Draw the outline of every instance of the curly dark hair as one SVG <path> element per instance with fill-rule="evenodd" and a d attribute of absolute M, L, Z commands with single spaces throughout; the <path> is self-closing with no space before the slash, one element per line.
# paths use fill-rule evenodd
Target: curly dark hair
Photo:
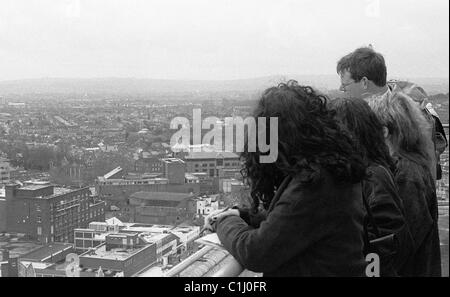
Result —
<path fill-rule="evenodd" d="M 360 148 L 364 155 L 365 160 L 368 164 L 375 163 L 383 166 L 391 170 L 392 174 L 395 170 L 395 161 L 391 158 L 383 133 L 383 126 L 367 102 L 362 99 L 352 98 L 338 98 L 329 102 L 330 108 L 336 111 L 337 117 L 355 137 L 360 146 Z"/>
<path fill-rule="evenodd" d="M 253 114 L 254 118 L 263 118 L 278 117 L 278 159 L 273 163 L 261 163 L 259 158 L 262 154 L 257 147 L 256 152 L 248 152 L 248 137 L 244 151 L 241 155 L 244 165 L 242 175 L 250 187 L 255 212 L 262 201 L 264 209 L 268 208 L 276 190 L 286 176 L 299 176 L 302 187 L 313 187 L 319 184 L 324 170 L 328 171 L 337 183 L 355 184 L 364 180 L 366 167 L 363 160 L 363 156 L 359 151 L 350 134 L 339 123 L 335 117 L 335 112 L 327 108 L 327 97 L 319 94 L 311 87 L 298 85 L 297 81 L 292 80 L 264 91 L 258 102 Z M 268 127 L 266 133 L 270 133 Z"/>

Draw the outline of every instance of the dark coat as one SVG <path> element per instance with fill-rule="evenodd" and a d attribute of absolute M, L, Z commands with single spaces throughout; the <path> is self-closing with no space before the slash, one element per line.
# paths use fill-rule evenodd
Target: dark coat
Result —
<path fill-rule="evenodd" d="M 335 183 L 329 173 L 323 171 L 321 183 L 313 188 L 306 188 L 299 183 L 299 177 L 287 178 L 280 187 L 272 201 L 267 212 L 267 218 L 256 228 L 250 225 L 239 216 L 229 216 L 218 220 L 216 224 L 216 231 L 222 243 L 225 247 L 243 267 L 255 272 L 263 272 L 265 277 L 298 276 L 364 276 L 366 264 L 363 253 L 363 225 L 364 213 L 360 185 L 339 185 Z"/>
<path fill-rule="evenodd" d="M 441 264 L 440 245 L 438 225 L 438 209 L 436 191 L 433 179 L 430 172 L 426 167 L 406 158 L 398 157 L 397 166 L 397 170 L 395 174 L 395 181 L 398 187 L 400 196 L 404 205 L 406 220 L 410 228 L 414 243 L 413 253 L 409 258 L 402 272 L 402 275 L 409 276 L 441 276 Z"/>
<path fill-rule="evenodd" d="M 373 217 L 374 222 L 379 232 L 379 237 L 387 236 L 391 234 L 395 234 L 398 243 L 398 247 L 395 254 L 388 259 L 389 263 L 384 262 L 385 259 L 381 258 L 381 266 L 386 265 L 391 265 L 399 275 L 412 251 L 413 245 L 413 241 L 408 224 L 406 222 L 403 203 L 399 195 L 397 187 L 394 181 L 393 174 L 384 167 L 373 163 L 367 170 L 367 177 L 363 182 L 363 195 L 368 203 Z M 377 238 L 372 225 L 371 227 L 369 223 L 368 230 L 370 240 Z"/>

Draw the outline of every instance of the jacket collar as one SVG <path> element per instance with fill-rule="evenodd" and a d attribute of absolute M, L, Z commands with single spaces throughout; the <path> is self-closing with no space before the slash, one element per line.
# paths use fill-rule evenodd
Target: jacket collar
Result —
<path fill-rule="evenodd" d="M 280 198 L 282 194 L 286 188 L 292 180 L 292 178 L 291 176 L 287 176 L 283 181 L 275 194 L 275 195 L 272 200 L 269 207 L 268 212 L 272 211 L 276 203 Z"/>

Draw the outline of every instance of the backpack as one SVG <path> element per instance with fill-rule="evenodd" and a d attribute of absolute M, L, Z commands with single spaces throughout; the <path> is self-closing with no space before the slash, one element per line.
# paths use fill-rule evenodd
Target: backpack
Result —
<path fill-rule="evenodd" d="M 440 157 L 447 147 L 448 143 L 443 126 L 437 113 L 433 108 L 431 102 L 429 102 L 427 94 L 423 88 L 412 82 L 395 80 L 391 80 L 387 83 L 392 93 L 401 92 L 407 95 L 417 103 L 425 117 L 427 119 L 431 126 L 430 136 L 433 142 L 435 150 L 435 158 L 436 172 L 432 174 L 436 181 L 442 179 L 442 168 L 440 162 Z"/>

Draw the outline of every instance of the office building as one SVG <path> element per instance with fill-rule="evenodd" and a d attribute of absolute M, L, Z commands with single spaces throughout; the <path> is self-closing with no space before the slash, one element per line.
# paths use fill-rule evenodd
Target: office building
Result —
<path fill-rule="evenodd" d="M 59 187 L 46 182 L 37 183 L 27 184 L 21 187 L 15 184 L 9 184 L 5 186 L 5 196 L 6 232 L 24 233 L 31 240 L 36 240 L 41 243 L 58 242 L 73 242 L 73 232 L 75 228 L 87 227 L 90 221 L 104 221 L 104 213 L 105 203 L 92 196 L 89 188 L 74 189 Z"/>

